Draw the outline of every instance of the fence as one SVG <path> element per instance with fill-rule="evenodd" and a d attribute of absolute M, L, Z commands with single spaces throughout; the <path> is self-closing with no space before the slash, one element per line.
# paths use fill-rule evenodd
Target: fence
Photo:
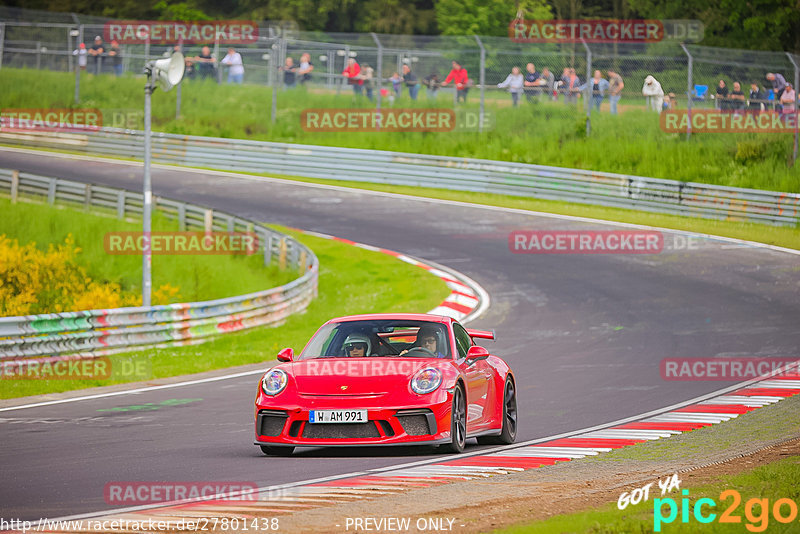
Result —
<path fill-rule="evenodd" d="M 474 36 L 437 36 L 354 34 L 290 31 L 263 24 L 256 43 L 235 46 L 243 58 L 246 82 L 287 89 L 281 68 L 289 56 L 296 61 L 302 53 L 308 53 L 315 67 L 307 84 L 316 90 L 339 93 L 350 90 L 342 73 L 349 58 L 375 69 L 375 78 L 365 83 L 374 95 L 375 105 L 380 109 L 384 88 L 389 99 L 396 98 L 389 78 L 406 64 L 426 86 L 429 98 L 440 93 L 455 101 L 456 93 L 452 86 L 441 87 L 432 77 L 442 81 L 451 68 L 451 61 L 457 59 L 470 73 L 470 89 L 480 91 L 481 112 L 485 113 L 485 105 L 506 105 L 505 89 L 497 88 L 516 65 L 525 75 L 527 63 L 534 63 L 537 72 L 550 71 L 557 86 L 566 68 L 574 69 L 578 77 L 576 86 L 583 86 L 580 106 L 587 114 L 587 133 L 591 130 L 592 83 L 586 83 L 597 69 L 606 77 L 609 70 L 617 72 L 626 83 L 621 93 L 620 111 L 657 105 L 688 107 L 717 107 L 729 98 L 716 91 L 720 79 L 726 79 L 729 92 L 737 81 L 749 104 L 773 108 L 780 105 L 778 97 L 765 77 L 768 71 L 781 74 L 797 88 L 800 78 L 800 56 L 779 52 L 763 52 L 684 45 L 676 41 L 601 44 L 587 43 L 517 43 L 506 37 Z M 75 22 L 46 23 L 11 21 L 0 22 L 0 67 L 6 66 L 68 71 L 78 70 L 74 54 L 79 43 L 92 42 L 93 36 L 103 35 L 103 19 L 95 19 L 91 23 Z M 145 62 L 171 52 L 174 45 L 122 44 L 121 61 L 123 71 L 140 74 Z M 546 90 L 527 88 L 525 95 L 530 99 L 555 98 L 573 102 L 567 83 L 560 88 L 548 86 Z M 642 94 L 647 75 L 654 76 L 663 90 L 665 102 L 658 98 L 654 103 Z M 112 73 L 111 58 L 101 56 L 96 61 L 91 57 L 88 69 Z M 206 43 L 213 49 L 215 64 L 219 66 L 227 45 L 218 41 Z M 202 45 L 184 46 L 186 54 L 191 57 L 198 54 Z M 610 109 L 610 102 L 604 97 L 596 102 L 602 110 Z M 277 97 L 272 97 L 272 121 L 277 117 Z M 79 100 L 80 77 L 76 76 L 75 101 Z M 219 83 L 224 79 L 222 69 L 217 69 L 214 76 Z M 201 74 L 190 69 L 188 78 L 200 78 Z M 43 15 L 25 10 L 33 19 Z M 751 83 L 759 88 L 751 98 Z M 796 160 L 798 135 L 796 130 L 794 156 Z"/>
<path fill-rule="evenodd" d="M 780 193 L 617 174 L 516 163 L 370 150 L 263 142 L 165 134 L 153 134 L 153 160 L 161 163 L 251 172 L 266 172 L 314 178 L 335 179 L 520 196 L 719 219 L 744 220 L 779 225 L 797 226 L 800 221 L 800 194 Z M 0 132 L 0 143 L 71 150 L 85 153 L 128 157 L 142 153 L 143 133 L 138 131 L 107 129 L 99 132 L 83 134 L 41 133 L 10 134 Z"/>
<path fill-rule="evenodd" d="M 153 205 L 168 217 L 179 220 L 180 229 L 198 228 L 208 231 L 231 232 L 254 232 L 262 245 L 265 265 L 275 261 L 282 267 L 297 269 L 300 276 L 288 284 L 250 294 L 208 301 L 143 307 L 83 311 L 0 318 L 0 360 L 48 355 L 57 356 L 72 353 L 99 355 L 154 346 L 166 346 L 198 343 L 220 334 L 266 325 L 277 325 L 291 315 L 305 310 L 317 292 L 318 260 L 312 251 L 292 238 L 254 222 L 208 208 L 157 197 Z M 0 169 L 0 191 L 15 201 L 20 198 L 44 200 L 51 204 L 58 202 L 115 213 L 119 218 L 142 215 L 142 194 L 118 189 Z"/>

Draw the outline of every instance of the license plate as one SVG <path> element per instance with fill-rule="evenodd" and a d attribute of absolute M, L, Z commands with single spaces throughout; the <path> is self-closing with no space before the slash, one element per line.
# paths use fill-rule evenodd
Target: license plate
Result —
<path fill-rule="evenodd" d="M 309 423 L 363 423 L 368 421 L 367 414 L 367 410 L 311 410 L 309 416 Z"/>

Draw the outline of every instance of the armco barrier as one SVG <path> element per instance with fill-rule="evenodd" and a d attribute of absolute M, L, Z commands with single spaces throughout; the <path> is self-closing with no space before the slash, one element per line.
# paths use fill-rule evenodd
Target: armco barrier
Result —
<path fill-rule="evenodd" d="M 153 161 L 162 163 L 240 171 L 263 172 L 306 177 L 405 185 L 520 196 L 719 219 L 742 220 L 780 225 L 797 225 L 800 220 L 800 194 L 795 194 L 727 187 L 636 176 L 497 161 L 367 150 L 153 133 Z M 92 154 L 141 158 L 143 153 L 143 135 L 141 131 L 105 129 L 97 132 L 75 134 L 36 132 L 0 132 L 0 143 L 62 149 Z"/>
<path fill-rule="evenodd" d="M 144 307 L 83 311 L 0 318 L 0 360 L 42 356 L 58 357 L 70 353 L 99 355 L 147 347 L 198 343 L 212 336 L 259 326 L 279 324 L 292 314 L 305 310 L 317 292 L 318 260 L 312 251 L 292 238 L 254 222 L 206 208 L 156 197 L 153 205 L 168 216 L 179 220 L 181 229 L 200 228 L 206 231 L 237 232 L 254 232 L 263 248 L 265 264 L 275 261 L 284 266 L 298 269 L 299 277 L 288 284 L 254 293 L 209 301 Z M 0 169 L 0 194 L 7 194 L 14 200 L 22 198 L 46 199 L 50 203 L 59 202 L 105 210 L 121 218 L 142 213 L 142 194 L 116 189 Z"/>

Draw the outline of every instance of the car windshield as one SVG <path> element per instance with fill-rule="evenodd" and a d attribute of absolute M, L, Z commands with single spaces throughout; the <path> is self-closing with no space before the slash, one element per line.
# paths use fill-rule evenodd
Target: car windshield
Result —
<path fill-rule="evenodd" d="M 450 345 L 445 324 L 435 322 L 402 320 L 362 320 L 327 324 L 317 332 L 303 351 L 298 360 L 305 360 L 319 358 L 358 357 L 450 358 Z"/>

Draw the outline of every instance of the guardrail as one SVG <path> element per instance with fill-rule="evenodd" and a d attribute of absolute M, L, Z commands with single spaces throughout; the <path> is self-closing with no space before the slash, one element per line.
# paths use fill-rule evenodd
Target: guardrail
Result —
<path fill-rule="evenodd" d="M 0 318 L 0 360 L 41 356 L 58 356 L 73 353 L 100 355 L 154 346 L 167 346 L 200 343 L 215 335 L 242 330 L 258 326 L 279 324 L 292 314 L 305 310 L 317 292 L 318 260 L 310 249 L 290 237 L 254 222 L 208 208 L 161 198 L 154 198 L 154 206 L 168 217 L 177 219 L 181 230 L 197 228 L 207 231 L 255 233 L 263 250 L 265 265 L 276 260 L 281 268 L 297 268 L 300 276 L 288 284 L 254 293 L 209 301 L 142 307 L 81 311 Z M 104 210 L 119 217 L 142 216 L 142 194 L 118 189 L 0 169 L 0 194 L 5 194 L 15 201 L 21 198 L 44 199 L 51 204 L 58 202 Z"/>
<path fill-rule="evenodd" d="M 763 191 L 610 173 L 487 160 L 368 150 L 153 133 L 153 162 L 239 171 L 264 172 L 304 177 L 347 180 L 510 195 L 709 218 L 750 221 L 780 225 L 797 225 L 800 221 L 800 194 Z M 62 149 L 92 154 L 138 158 L 143 155 L 143 133 L 137 130 L 105 129 L 101 131 L 84 133 L 0 132 L 0 143 Z"/>

